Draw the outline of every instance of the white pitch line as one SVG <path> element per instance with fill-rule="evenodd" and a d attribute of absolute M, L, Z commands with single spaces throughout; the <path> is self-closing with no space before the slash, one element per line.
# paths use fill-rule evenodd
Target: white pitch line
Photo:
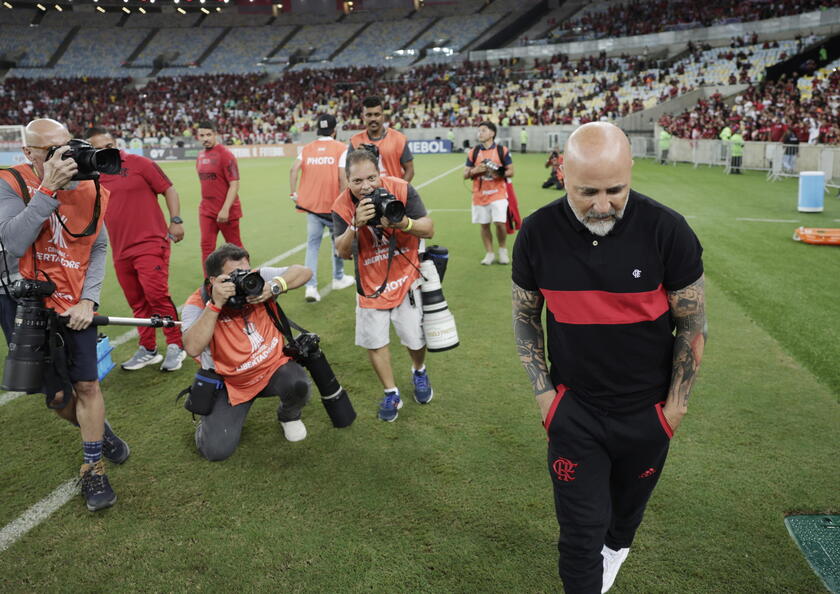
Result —
<path fill-rule="evenodd" d="M 57 488 L 46 497 L 28 509 L 20 516 L 5 526 L 0 532 L 0 553 L 6 550 L 29 531 L 45 520 L 62 506 L 79 493 L 76 486 L 77 479 L 71 479 Z M 260 267 L 272 265 L 306 248 L 306 243 L 299 245 L 260 265 Z M 112 343 L 116 345 L 119 340 L 121 345 L 136 334 L 136 329 L 116 337 Z M 12 400 L 22 394 L 18 393 L 5 393 L 0 395 L 0 405 Z M 416 187 L 421 188 L 460 168 L 460 165 Z M 331 284 L 327 284 L 320 292 L 322 296 L 331 293 Z"/>
<path fill-rule="evenodd" d="M 22 515 L 5 526 L 0 532 L 0 552 L 4 551 L 29 531 L 45 520 L 58 509 L 78 494 L 77 479 L 71 479 L 60 486 L 40 501 L 25 511 Z"/>
<path fill-rule="evenodd" d="M 736 221 L 751 222 L 779 223 L 796 223 L 800 222 L 799 220 L 783 219 L 776 219 L 754 218 L 750 218 L 740 217 L 735 219 Z"/>

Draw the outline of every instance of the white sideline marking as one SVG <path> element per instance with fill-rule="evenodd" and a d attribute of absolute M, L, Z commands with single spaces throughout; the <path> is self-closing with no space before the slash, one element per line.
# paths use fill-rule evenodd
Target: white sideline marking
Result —
<path fill-rule="evenodd" d="M 6 550 L 29 531 L 45 520 L 62 506 L 79 493 L 76 486 L 77 479 L 73 478 L 61 485 L 43 499 L 28 509 L 20 516 L 5 526 L 0 532 L 0 553 Z M 260 267 L 272 265 L 304 249 L 307 244 L 303 243 L 283 253 L 260 265 Z M 115 338 L 111 344 L 117 345 L 129 341 L 136 332 L 136 328 Z M 2 393 L 0 397 L 0 406 L 18 397 L 23 393 Z M 458 166 L 416 187 L 419 189 L 462 167 Z M 322 296 L 329 294 L 332 290 L 330 282 L 320 292 Z"/>
<path fill-rule="evenodd" d="M 58 509 L 78 494 L 77 479 L 71 479 L 60 486 L 40 501 L 28 509 L 22 515 L 5 526 L 0 532 L 0 552 L 4 551 L 29 531 L 45 520 Z"/>
<path fill-rule="evenodd" d="M 735 219 L 736 221 L 753 222 L 778 223 L 796 223 L 800 222 L 799 220 L 783 219 L 774 219 L 754 218 L 750 218 L 740 217 Z"/>

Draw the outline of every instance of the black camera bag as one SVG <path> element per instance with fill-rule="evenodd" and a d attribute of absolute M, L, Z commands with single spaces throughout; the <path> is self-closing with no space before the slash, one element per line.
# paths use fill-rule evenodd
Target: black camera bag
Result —
<path fill-rule="evenodd" d="M 192 385 L 180 392 L 176 398 L 176 401 L 187 394 L 187 398 L 184 404 L 184 408 L 194 414 L 205 416 L 211 413 L 216 399 L 224 390 L 224 380 L 222 376 L 218 374 L 213 370 L 207 369 L 200 369 L 196 374 Z"/>

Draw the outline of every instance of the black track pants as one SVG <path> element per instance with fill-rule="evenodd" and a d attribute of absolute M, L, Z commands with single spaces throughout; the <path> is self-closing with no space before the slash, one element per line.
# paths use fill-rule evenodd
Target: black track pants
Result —
<path fill-rule="evenodd" d="M 596 594 L 601 592 L 603 568 L 601 551 L 604 544 L 615 550 L 630 546 L 643 516 L 645 507 L 663 469 L 672 433 L 659 404 L 628 414 L 609 413 L 593 406 L 586 400 L 561 386 L 546 419 L 549 440 L 548 451 L 548 468 L 553 483 L 556 513 L 560 528 L 559 545 L 559 573 L 567 594 Z"/>

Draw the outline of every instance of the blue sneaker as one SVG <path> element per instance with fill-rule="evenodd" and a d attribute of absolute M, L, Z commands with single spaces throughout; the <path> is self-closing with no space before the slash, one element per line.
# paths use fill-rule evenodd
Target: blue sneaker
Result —
<path fill-rule="evenodd" d="M 378 417 L 381 421 L 392 422 L 398 417 L 398 410 L 402 408 L 403 404 L 398 391 L 394 391 L 390 392 L 386 392 L 379 406 Z"/>
<path fill-rule="evenodd" d="M 415 400 L 420 404 L 428 404 L 432 399 L 434 394 L 426 369 L 422 371 L 413 371 L 414 395 Z"/>

